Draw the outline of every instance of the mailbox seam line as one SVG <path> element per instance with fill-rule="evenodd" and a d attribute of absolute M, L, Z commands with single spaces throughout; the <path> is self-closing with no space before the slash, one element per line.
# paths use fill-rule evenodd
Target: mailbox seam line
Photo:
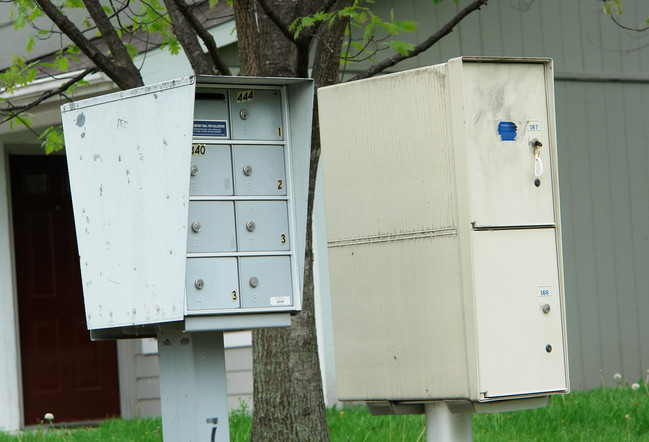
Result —
<path fill-rule="evenodd" d="M 327 243 L 329 248 L 339 247 L 386 242 L 410 240 L 426 238 L 446 236 L 453 236 L 457 235 L 457 228 L 451 228 L 427 230 L 402 233 L 381 235 L 346 239 L 340 240 L 332 240 Z"/>

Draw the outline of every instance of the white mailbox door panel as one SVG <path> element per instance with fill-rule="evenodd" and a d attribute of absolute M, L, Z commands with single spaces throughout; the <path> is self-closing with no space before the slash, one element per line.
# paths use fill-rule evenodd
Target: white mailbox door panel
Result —
<path fill-rule="evenodd" d="M 478 226 L 516 226 L 554 224 L 547 104 L 544 65 L 540 63 L 464 63 L 464 95 L 467 159 L 471 221 Z M 543 146 L 535 150 L 531 145 L 536 138 Z"/>
<path fill-rule="evenodd" d="M 230 308 L 236 308 L 240 306 L 239 298 L 237 262 L 237 258 L 187 258 L 186 285 L 187 307 L 188 311 Z"/>
<path fill-rule="evenodd" d="M 288 226 L 288 214 L 286 201 L 236 201 L 236 207 L 237 215 L 236 226 L 239 251 L 290 251 L 290 246 Z"/>
<path fill-rule="evenodd" d="M 566 390 L 566 381 L 562 325 L 562 318 L 554 228 L 484 231 L 472 231 L 475 293 L 480 390 L 487 398 Z"/>
<path fill-rule="evenodd" d="M 229 91 L 230 95 L 232 138 L 239 140 L 243 139 L 275 141 L 284 140 L 280 90 L 252 89 L 234 89 Z"/>
<path fill-rule="evenodd" d="M 190 196 L 227 195 L 233 195 L 233 186 L 231 160 L 230 145 L 219 145 L 200 143 L 192 143 L 192 167 L 190 173 Z"/>
<path fill-rule="evenodd" d="M 286 256 L 275 256 L 273 257 L 245 257 L 240 259 L 240 270 L 241 304 L 242 308 L 288 306 L 292 305 L 292 291 L 290 258 Z"/>
<path fill-rule="evenodd" d="M 233 149 L 233 159 L 236 195 L 269 195 L 282 196 L 286 195 L 286 185 L 284 155 L 283 145 L 235 145 Z"/>
<path fill-rule="evenodd" d="M 190 201 L 189 206 L 189 219 L 187 245 L 187 253 L 208 252 L 219 252 L 236 251 L 236 242 L 234 212 L 234 204 L 230 201 Z"/>

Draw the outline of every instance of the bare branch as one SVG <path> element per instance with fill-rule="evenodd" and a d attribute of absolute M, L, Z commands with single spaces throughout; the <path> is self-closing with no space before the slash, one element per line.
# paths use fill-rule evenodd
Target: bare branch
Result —
<path fill-rule="evenodd" d="M 256 0 L 261 7 L 264 12 L 268 17 L 277 27 L 286 38 L 293 42 L 297 45 L 295 37 L 295 33 L 289 30 L 288 26 L 284 24 L 274 10 L 270 8 L 265 0 Z"/>
<path fill-rule="evenodd" d="M 131 88 L 144 85 L 140 74 L 133 63 L 127 50 L 98 0 L 82 0 L 85 6 L 99 30 L 112 55 L 115 64 L 121 72 L 122 80 L 125 84 L 126 88 Z"/>
<path fill-rule="evenodd" d="M 33 108 L 49 98 L 57 95 L 61 95 L 73 85 L 81 81 L 88 75 L 98 72 L 98 67 L 93 67 L 85 70 L 78 74 L 59 86 L 58 88 L 43 92 L 38 98 L 31 102 L 24 105 L 13 105 L 10 103 L 5 109 L 0 109 L 0 113 L 4 116 L 6 115 L 0 123 L 0 125 L 9 121 L 14 118 L 19 118 L 20 114 Z"/>
<path fill-rule="evenodd" d="M 638 28 L 630 27 L 621 23 L 615 15 L 614 15 L 612 11 L 610 15 L 612 21 L 619 27 L 625 30 L 642 33 L 643 32 L 647 32 L 645 31 L 649 30 L 649 26 L 639 27 Z"/>
<path fill-rule="evenodd" d="M 406 59 L 413 57 L 426 50 L 436 43 L 453 30 L 456 25 L 472 12 L 479 9 L 487 4 L 489 0 L 475 0 L 457 14 L 441 28 L 426 40 L 404 55 L 400 53 L 388 58 L 351 78 L 349 81 L 352 81 L 371 77 L 396 64 Z"/>
<path fill-rule="evenodd" d="M 91 41 L 87 39 L 79 29 L 48 0 L 35 0 L 41 9 L 57 26 L 66 35 L 90 58 L 92 62 L 110 78 L 122 89 L 126 89 L 137 86 L 142 85 L 142 81 L 138 71 L 135 80 L 130 75 L 124 80 L 125 68 L 116 64 L 111 58 L 101 52 Z"/>
<path fill-rule="evenodd" d="M 173 0 L 178 8 L 178 9 L 196 32 L 207 48 L 209 54 L 219 73 L 223 75 L 232 75 L 228 67 L 220 56 L 218 48 L 213 37 L 196 17 L 192 12 L 187 4 L 184 0 Z"/>

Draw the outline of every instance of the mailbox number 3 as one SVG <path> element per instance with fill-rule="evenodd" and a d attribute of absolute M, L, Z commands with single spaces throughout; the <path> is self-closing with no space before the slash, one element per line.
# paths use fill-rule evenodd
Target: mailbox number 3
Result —
<path fill-rule="evenodd" d="M 286 244 L 286 234 L 281 234 L 281 238 L 280 241 L 282 245 Z"/>

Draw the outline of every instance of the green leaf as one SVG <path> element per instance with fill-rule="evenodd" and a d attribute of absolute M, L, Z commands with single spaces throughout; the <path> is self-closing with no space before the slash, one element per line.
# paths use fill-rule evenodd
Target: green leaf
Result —
<path fill-rule="evenodd" d="M 397 51 L 402 55 L 408 55 L 409 52 L 413 50 L 415 46 L 412 44 L 406 42 L 395 40 L 391 40 L 389 44 L 390 48 Z"/>
<path fill-rule="evenodd" d="M 33 35 L 29 35 L 27 38 L 26 44 L 26 48 L 27 52 L 31 53 L 33 51 L 35 43 L 35 40 Z"/>
<path fill-rule="evenodd" d="M 135 59 L 134 58 L 138 53 L 138 52 L 137 48 L 133 45 L 128 43 L 124 43 L 125 48 L 126 48 L 131 59 Z"/>
<path fill-rule="evenodd" d="M 64 143 L 63 130 L 61 125 L 56 126 L 52 126 L 46 129 L 39 137 L 41 141 L 41 145 L 47 155 L 61 150 L 64 148 Z"/>

